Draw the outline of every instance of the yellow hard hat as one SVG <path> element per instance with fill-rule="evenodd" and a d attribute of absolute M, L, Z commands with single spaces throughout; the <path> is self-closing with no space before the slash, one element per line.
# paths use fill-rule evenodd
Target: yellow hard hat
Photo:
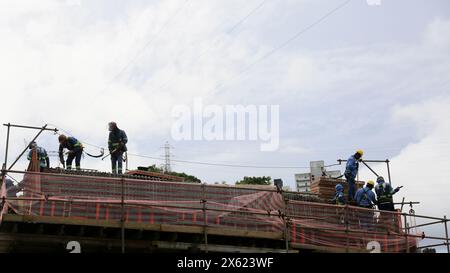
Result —
<path fill-rule="evenodd" d="M 363 150 L 360 149 L 355 152 L 359 154 L 360 154 L 362 157 L 364 153 Z"/>
<path fill-rule="evenodd" d="M 368 180 L 366 184 L 368 185 L 370 185 L 374 186 L 375 185 L 374 181 L 370 180 L 369 181 Z"/>

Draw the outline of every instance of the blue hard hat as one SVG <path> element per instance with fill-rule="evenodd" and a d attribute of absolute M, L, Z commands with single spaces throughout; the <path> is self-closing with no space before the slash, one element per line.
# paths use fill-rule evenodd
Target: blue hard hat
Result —
<path fill-rule="evenodd" d="M 336 191 L 343 191 L 344 189 L 344 188 L 341 184 L 337 184 L 335 187 Z"/>
<path fill-rule="evenodd" d="M 377 179 L 377 183 L 380 183 L 385 182 L 384 178 L 381 176 L 380 175 Z"/>

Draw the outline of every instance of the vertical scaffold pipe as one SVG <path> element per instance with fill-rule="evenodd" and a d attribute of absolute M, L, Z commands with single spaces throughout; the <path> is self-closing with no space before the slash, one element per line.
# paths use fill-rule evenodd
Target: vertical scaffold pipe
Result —
<path fill-rule="evenodd" d="M 389 183 L 392 187 L 393 184 L 392 183 L 390 169 L 390 162 L 387 158 L 386 160 L 387 167 L 388 177 Z"/>
<path fill-rule="evenodd" d="M 344 219 L 345 223 L 346 244 L 346 253 L 350 252 L 349 251 L 349 227 L 348 210 L 348 204 L 346 204 L 345 207 L 345 211 L 344 215 L 345 215 Z"/>
<path fill-rule="evenodd" d="M 9 123 L 5 126 L 7 126 L 7 134 L 5 150 L 4 168 L 5 170 L 7 166 L 8 155 L 9 147 L 10 130 L 10 123 Z"/>
<path fill-rule="evenodd" d="M 289 253 L 289 241 L 291 240 L 291 236 L 289 226 L 289 219 L 287 219 L 287 207 L 288 199 L 283 197 L 282 192 L 280 192 L 281 195 L 284 200 L 283 217 L 282 217 L 284 224 L 284 230 L 286 253 Z"/>
<path fill-rule="evenodd" d="M 409 229 L 407 225 L 407 218 L 406 214 L 403 214 L 404 218 L 404 229 L 405 237 L 406 249 L 406 253 L 409 253 L 409 239 L 408 237 Z"/>
<path fill-rule="evenodd" d="M 207 200 L 206 199 L 205 184 L 202 184 L 202 198 L 201 203 L 202 201 L 202 207 L 204 223 L 204 236 L 205 252 L 208 253 L 208 244 L 207 225 L 207 221 L 206 204 Z"/>
<path fill-rule="evenodd" d="M 123 177 L 122 176 L 121 183 L 121 252 L 124 253 L 125 253 L 125 211 L 125 203 L 124 205 L 125 197 L 125 182 Z"/>
<path fill-rule="evenodd" d="M 445 229 L 446 239 L 446 243 L 447 251 L 450 255 L 450 253 L 449 239 L 448 232 L 447 219 L 445 215 L 444 218 L 444 223 Z"/>

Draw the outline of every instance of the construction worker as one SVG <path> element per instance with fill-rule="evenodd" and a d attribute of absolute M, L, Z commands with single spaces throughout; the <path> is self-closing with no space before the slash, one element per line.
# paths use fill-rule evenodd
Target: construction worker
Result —
<path fill-rule="evenodd" d="M 396 210 L 395 209 L 393 201 L 393 195 L 399 191 L 401 187 L 398 187 L 394 190 L 391 185 L 385 181 L 383 177 L 379 176 L 377 179 L 377 184 L 375 187 L 375 191 L 377 195 L 378 203 L 378 209 L 382 211 L 379 216 L 379 226 L 389 231 L 398 231 L 398 226 L 396 223 L 397 214 L 390 213 Z"/>
<path fill-rule="evenodd" d="M 128 140 L 126 133 L 122 130 L 118 128 L 116 122 L 111 122 L 107 125 L 109 125 L 109 129 L 110 133 L 109 132 L 108 146 L 111 157 L 112 171 L 113 174 L 122 174 L 123 157 L 123 153 L 127 151 L 126 145 Z"/>
<path fill-rule="evenodd" d="M 63 165 L 64 167 L 64 163 L 66 165 L 66 169 L 71 170 L 72 166 L 73 159 L 75 159 L 76 169 L 78 170 L 82 169 L 80 164 L 83 151 L 83 147 L 81 143 L 76 138 L 72 137 L 68 137 L 62 134 L 58 138 L 60 144 L 59 149 L 59 155 L 60 161 Z M 64 162 L 64 157 L 63 150 L 64 148 L 69 150 L 67 154 L 68 154 L 68 156 L 66 162 Z"/>
<path fill-rule="evenodd" d="M 334 197 L 333 199 L 333 203 L 337 205 L 345 205 L 347 203 L 345 199 L 344 192 L 344 188 L 341 184 L 337 184 L 335 187 L 336 192 Z"/>
<path fill-rule="evenodd" d="M 371 180 L 366 183 L 366 186 L 358 190 L 355 196 L 355 200 L 358 206 L 366 208 L 373 208 L 376 203 L 377 203 L 376 199 L 375 194 L 372 190 L 373 189 L 375 184 L 374 181 Z"/>
<path fill-rule="evenodd" d="M 341 184 L 337 184 L 335 187 L 336 192 L 334 198 L 332 199 L 332 203 L 341 206 L 343 206 L 347 204 L 344 194 L 344 188 Z M 340 225 L 345 224 L 345 218 L 346 216 L 344 208 L 340 207 L 342 208 L 336 208 L 336 213 L 334 216 L 330 215 L 330 219 L 331 219 L 333 223 Z"/>
<path fill-rule="evenodd" d="M 371 181 L 367 181 L 366 186 L 358 190 L 355 196 L 355 200 L 358 206 L 363 208 L 372 209 L 377 202 L 376 199 L 375 194 L 372 190 L 375 184 L 374 181 L 369 180 Z M 361 210 L 358 214 L 361 227 L 367 229 L 371 229 L 374 223 L 374 214 L 372 210 L 369 211 L 365 210 Z"/>
<path fill-rule="evenodd" d="M 355 182 L 357 175 L 359 167 L 359 161 L 362 157 L 363 156 L 363 152 L 362 150 L 358 150 L 354 155 L 350 156 L 348 160 L 347 159 L 346 169 L 344 173 L 344 175 L 348 184 L 349 189 L 348 190 L 348 200 L 349 202 L 353 200 L 354 200 L 355 190 Z"/>
<path fill-rule="evenodd" d="M 34 152 L 36 152 L 37 157 L 41 171 L 45 168 L 49 168 L 50 166 L 50 161 L 46 150 L 43 148 L 37 145 L 37 144 L 34 140 L 28 147 L 30 150 L 27 157 L 29 159 L 27 160 L 32 160 L 33 151 Z"/>
<path fill-rule="evenodd" d="M 377 184 L 375 187 L 375 191 L 377 195 L 378 203 L 378 207 L 380 210 L 395 211 L 394 205 L 393 202 L 393 195 L 399 191 L 401 187 L 396 187 L 398 188 L 393 189 L 390 183 L 385 182 L 384 178 L 380 176 L 377 179 Z"/>

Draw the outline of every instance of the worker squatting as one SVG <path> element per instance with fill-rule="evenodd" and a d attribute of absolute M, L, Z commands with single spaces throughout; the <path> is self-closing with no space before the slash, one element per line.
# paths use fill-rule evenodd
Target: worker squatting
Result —
<path fill-rule="evenodd" d="M 123 155 L 127 150 L 126 145 L 128 141 L 127 135 L 123 130 L 119 129 L 115 122 L 108 123 L 109 129 L 108 147 L 111 158 L 112 172 L 115 174 L 122 174 Z M 74 159 L 75 161 L 75 168 L 80 171 L 81 167 L 81 160 L 84 147 L 80 141 L 73 137 L 69 136 L 69 137 L 62 134 L 58 136 L 59 145 L 59 155 L 60 161 L 64 168 L 71 170 Z M 31 161 L 33 152 L 36 152 L 37 157 L 41 169 L 50 167 L 50 161 L 47 152 L 44 148 L 40 147 L 34 142 L 29 146 L 30 150 L 28 157 Z M 67 149 L 67 159 L 64 161 L 64 149 Z"/>
<path fill-rule="evenodd" d="M 344 175 L 348 184 L 348 196 L 346 199 L 344 193 L 344 188 L 340 183 L 335 186 L 336 192 L 333 201 L 336 205 L 355 204 L 364 208 L 374 208 L 376 204 L 380 210 L 394 211 L 393 195 L 399 191 L 401 187 L 393 189 L 391 185 L 385 181 L 383 177 L 379 176 L 377 179 L 377 186 L 374 181 L 368 181 L 364 187 L 355 192 L 355 183 L 359 168 L 359 162 L 362 158 L 363 154 L 363 150 L 359 150 L 347 160 L 346 169 Z M 375 193 L 372 191 L 375 187 Z"/>

